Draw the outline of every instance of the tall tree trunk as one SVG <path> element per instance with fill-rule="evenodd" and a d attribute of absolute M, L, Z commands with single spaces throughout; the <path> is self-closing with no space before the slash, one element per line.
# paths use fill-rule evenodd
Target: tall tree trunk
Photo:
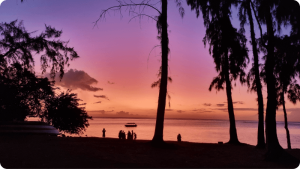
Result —
<path fill-rule="evenodd" d="M 162 6 L 162 10 L 160 18 L 162 28 L 161 37 L 161 47 L 162 51 L 161 62 L 161 80 L 159 92 L 158 104 L 156 122 L 155 131 L 154 136 L 152 140 L 153 143 L 163 143 L 163 138 L 164 118 L 165 112 L 166 98 L 167 90 L 168 70 L 168 56 L 169 50 L 168 46 L 169 42 L 167 28 L 167 0 L 161 0 Z"/>
<path fill-rule="evenodd" d="M 224 68 L 223 72 L 224 70 L 225 72 L 226 90 L 227 98 L 228 109 L 230 125 L 230 130 L 229 128 L 230 134 L 230 139 L 228 143 L 235 144 L 239 144 L 240 142 L 238 140 L 237 133 L 236 129 L 235 120 L 234 112 L 232 99 L 231 86 L 231 82 L 229 76 L 229 67 L 228 54 L 229 53 L 225 54 Z"/>
<path fill-rule="evenodd" d="M 275 58 L 274 57 L 274 37 L 273 22 L 271 13 L 270 6 L 268 6 L 265 11 L 266 15 L 267 34 L 268 38 L 267 51 L 268 52 L 265 63 L 266 76 L 267 88 L 267 101 L 266 118 L 265 123 L 266 121 L 266 138 L 267 154 L 266 159 L 269 160 L 275 160 L 279 157 L 283 150 L 279 143 L 277 135 L 276 120 L 276 95 L 275 84 L 274 67 L 275 63 L 274 62 Z"/>
<path fill-rule="evenodd" d="M 284 117 L 285 125 L 286 133 L 287 141 L 288 149 L 291 149 L 290 135 L 289 132 L 287 119 L 287 115 L 285 105 L 284 92 L 282 92 L 283 105 Z"/>
<path fill-rule="evenodd" d="M 254 60 L 255 80 L 257 89 L 258 105 L 258 128 L 257 139 L 257 143 L 256 147 L 259 148 L 265 148 L 265 144 L 264 127 L 264 114 L 262 88 L 262 87 L 259 74 L 259 62 L 258 55 L 257 44 L 255 38 L 254 26 L 253 21 L 252 12 L 250 6 L 251 0 L 248 0 L 247 3 L 247 12 L 250 24 L 251 38 L 253 53 Z"/>

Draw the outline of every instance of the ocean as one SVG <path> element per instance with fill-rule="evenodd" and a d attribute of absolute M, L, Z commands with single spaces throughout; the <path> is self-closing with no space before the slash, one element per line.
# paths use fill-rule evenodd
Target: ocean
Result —
<path fill-rule="evenodd" d="M 180 132 L 183 141 L 202 143 L 216 143 L 220 141 L 226 143 L 229 139 L 229 121 L 223 120 L 191 120 L 169 119 L 165 119 L 164 126 L 164 140 L 169 141 L 177 141 L 177 136 Z M 90 125 L 87 129 L 81 136 L 94 137 L 102 137 L 102 131 L 104 127 L 106 131 L 106 137 L 113 138 L 118 138 L 118 134 L 120 130 L 124 130 L 126 132 L 133 130 L 137 135 L 137 139 L 147 140 L 151 140 L 154 134 L 155 124 L 155 119 L 141 119 L 119 118 L 92 118 L 94 119 L 89 121 Z M 258 123 L 255 121 L 236 121 L 237 132 L 239 141 L 245 143 L 252 145 L 256 145 L 257 139 L 257 129 Z M 289 122 L 289 128 L 292 148 L 300 148 L 300 122 Z M 283 148 L 287 148 L 286 133 L 284 126 L 284 122 L 277 122 L 277 130 L 278 138 L 280 143 Z M 138 127 L 125 127 L 125 123 L 136 123 Z"/>

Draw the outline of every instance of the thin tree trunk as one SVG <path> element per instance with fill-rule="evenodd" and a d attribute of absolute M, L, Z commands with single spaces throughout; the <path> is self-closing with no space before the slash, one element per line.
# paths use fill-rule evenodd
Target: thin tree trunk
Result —
<path fill-rule="evenodd" d="M 237 133 L 236 129 L 235 120 L 234 112 L 232 99 L 231 86 L 231 82 L 229 78 L 229 71 L 228 54 L 224 54 L 226 55 L 225 57 L 224 70 L 222 71 L 225 71 L 226 90 L 227 98 L 228 110 L 230 125 L 230 130 L 229 128 L 230 134 L 230 139 L 228 143 L 235 144 L 239 144 L 240 142 L 238 140 Z"/>
<path fill-rule="evenodd" d="M 255 40 L 255 36 L 253 20 L 252 14 L 250 6 L 251 0 L 248 0 L 247 5 L 247 12 L 250 24 L 251 38 L 253 53 L 254 61 L 255 79 L 257 91 L 258 103 L 258 128 L 257 139 L 257 143 L 256 147 L 259 148 L 265 148 L 265 144 L 264 127 L 264 114 L 262 88 L 262 87 L 259 74 L 259 62 L 258 55 L 257 44 Z"/>
<path fill-rule="evenodd" d="M 284 93 L 282 92 L 283 105 L 284 117 L 285 125 L 286 133 L 287 141 L 288 149 L 291 149 L 290 135 L 289 132 L 287 119 L 287 115 L 285 105 Z"/>
<path fill-rule="evenodd" d="M 266 121 L 266 138 L 267 154 L 266 159 L 269 160 L 277 160 L 283 150 L 279 143 L 277 135 L 276 120 L 276 94 L 275 85 L 274 68 L 275 63 L 274 62 L 274 37 L 273 22 L 270 7 L 268 6 L 265 11 L 266 15 L 267 34 L 268 38 L 267 52 L 268 52 L 265 63 L 266 74 L 267 90 L 267 101 L 266 118 L 265 123 Z"/>
<path fill-rule="evenodd" d="M 161 80 L 159 92 L 158 104 L 156 122 L 155 131 L 154 136 L 152 140 L 153 143 L 163 143 L 163 138 L 164 118 L 165 112 L 166 98 L 167 90 L 168 70 L 168 54 L 169 50 L 168 46 L 169 42 L 167 28 L 167 0 L 161 0 L 162 6 L 161 21 L 162 30 L 161 35 L 161 45 L 162 53 L 161 60 L 162 58 L 161 71 Z"/>

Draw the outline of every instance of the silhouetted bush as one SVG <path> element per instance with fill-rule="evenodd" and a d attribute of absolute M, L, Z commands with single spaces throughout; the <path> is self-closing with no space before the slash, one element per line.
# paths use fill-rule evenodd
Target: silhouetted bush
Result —
<path fill-rule="evenodd" d="M 50 97 L 46 102 L 46 111 L 44 112 L 43 119 L 45 119 L 45 121 L 61 131 L 73 134 L 77 134 L 80 133 L 85 130 L 85 128 L 89 126 L 88 119 L 92 119 L 92 117 L 87 115 L 87 112 L 86 112 L 84 107 L 78 107 L 81 105 L 77 102 L 81 100 L 77 98 L 77 94 L 72 93 L 71 94 L 69 89 L 66 93 L 62 92 L 62 93 L 56 96 Z"/>

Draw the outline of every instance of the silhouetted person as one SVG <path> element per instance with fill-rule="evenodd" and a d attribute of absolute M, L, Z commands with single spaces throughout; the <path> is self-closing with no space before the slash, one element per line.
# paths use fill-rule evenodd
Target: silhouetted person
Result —
<path fill-rule="evenodd" d="M 123 135 L 124 141 L 126 138 L 126 134 L 124 130 L 123 131 Z"/>
<path fill-rule="evenodd" d="M 122 129 L 121 132 L 121 139 L 125 139 L 125 133 Z"/>
<path fill-rule="evenodd" d="M 118 135 L 119 139 L 122 139 L 122 130 L 120 130 Z"/>
<path fill-rule="evenodd" d="M 177 141 L 180 142 L 181 142 L 181 135 L 179 133 L 177 136 Z"/>
<path fill-rule="evenodd" d="M 127 138 L 127 140 L 132 140 L 132 135 L 130 131 L 128 131 Z"/>
<path fill-rule="evenodd" d="M 102 131 L 103 133 L 103 138 L 105 138 L 105 133 L 106 131 L 104 127 Z"/>
<path fill-rule="evenodd" d="M 136 140 L 137 136 L 135 132 L 134 135 L 134 140 Z"/>

